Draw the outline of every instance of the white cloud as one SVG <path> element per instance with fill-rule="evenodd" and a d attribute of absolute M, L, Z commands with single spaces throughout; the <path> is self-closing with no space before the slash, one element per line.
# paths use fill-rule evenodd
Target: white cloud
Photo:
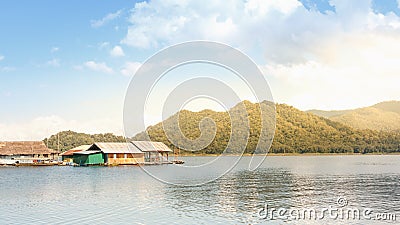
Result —
<path fill-rule="evenodd" d="M 59 59 L 55 58 L 51 59 L 45 62 L 41 63 L 34 63 L 33 65 L 39 68 L 54 67 L 59 67 L 61 64 Z"/>
<path fill-rule="evenodd" d="M 101 19 L 97 20 L 92 20 L 91 22 L 91 26 L 95 28 L 96 28 L 100 27 L 113 20 L 117 18 L 122 14 L 122 10 L 118 10 L 118 11 L 114 13 L 110 13 L 106 15 L 106 16 Z"/>
<path fill-rule="evenodd" d="M 0 66 L 0 71 L 3 72 L 11 72 L 16 70 L 16 68 L 15 67 L 11 67 L 7 66 L 3 67 Z"/>
<path fill-rule="evenodd" d="M 122 43 L 135 47 L 142 48 L 159 47 L 184 41 L 196 39 L 203 39 L 223 42 L 244 49 L 256 49 L 256 51 L 263 51 L 265 59 L 269 62 L 288 64 L 295 63 L 303 63 L 318 57 L 321 50 L 320 45 L 324 45 L 328 41 L 334 40 L 337 36 L 363 32 L 373 32 L 377 30 L 384 32 L 400 26 L 398 17 L 394 15 L 385 16 L 372 13 L 370 0 L 331 0 L 336 9 L 336 13 L 330 12 L 323 14 L 315 10 L 309 11 L 302 6 L 298 0 L 276 1 L 250 0 L 245 2 L 232 0 L 221 2 L 176 1 L 172 2 L 157 0 L 148 2 L 136 3 L 129 20 L 131 24 L 128 29 L 127 34 Z"/>
<path fill-rule="evenodd" d="M 60 60 L 58 59 L 53 59 L 48 61 L 47 60 L 46 65 L 55 67 L 59 67 L 60 65 Z"/>
<path fill-rule="evenodd" d="M 108 42 L 102 42 L 98 44 L 99 48 L 99 49 L 103 49 L 109 46 L 110 43 Z"/>
<path fill-rule="evenodd" d="M 289 1 L 273 0 L 269 1 L 259 0 L 250 0 L 245 3 L 245 7 L 244 10 L 248 13 L 253 13 L 253 15 L 260 16 L 264 15 L 273 10 L 274 10 L 287 14 L 291 12 L 301 5 L 302 4 L 298 1 Z"/>
<path fill-rule="evenodd" d="M 215 1 L 168 1 L 155 0 L 155 1 L 136 3 L 129 20 L 131 25 L 128 29 L 127 35 L 121 42 L 134 47 L 143 48 L 151 48 L 194 39 L 206 39 L 225 42 L 232 44 L 242 43 L 247 44 L 248 40 L 256 40 L 269 34 L 263 31 L 271 24 L 276 27 L 275 21 L 280 20 L 300 8 L 302 4 L 296 0 L 289 0 L 283 1 L 275 0 L 271 1 L 251 0 L 245 2 L 241 1 L 230 0 L 221 2 Z"/>
<path fill-rule="evenodd" d="M 272 64 L 262 67 L 267 75 L 271 80 L 271 87 L 275 96 L 279 102 L 284 102 L 295 106 L 304 109 L 318 108 L 323 109 L 343 109 L 367 106 L 385 100 L 400 99 L 398 88 L 400 81 L 398 62 L 400 62 L 400 46 L 398 39 L 389 35 L 375 34 L 366 35 L 364 34 L 345 36 L 335 41 L 331 41 L 319 46 L 325 51 L 321 51 L 320 56 L 316 61 L 310 60 L 304 63 L 288 65 L 278 64 Z"/>
<path fill-rule="evenodd" d="M 99 63 L 94 61 L 87 61 L 84 65 L 85 67 L 94 71 L 96 71 L 106 73 L 113 73 L 113 69 L 109 67 L 103 62 Z"/>
<path fill-rule="evenodd" d="M 110 55 L 114 57 L 120 57 L 125 55 L 123 49 L 122 50 L 121 46 L 117 46 L 119 45 L 115 46 L 110 52 Z"/>
<path fill-rule="evenodd" d="M 117 119 L 113 118 L 98 118 L 91 120 L 77 121 L 79 120 L 68 120 L 56 115 L 50 115 L 48 116 L 43 116 L 35 118 L 30 121 L 23 123 L 0 123 L 0 140 L 14 141 L 17 140 L 42 140 L 47 137 L 60 131 L 67 130 L 72 130 L 78 132 L 83 132 L 92 134 L 97 133 L 108 133 L 110 132 L 119 135 L 123 134 L 122 122 Z"/>
<path fill-rule="evenodd" d="M 122 43 L 138 48 L 157 48 L 184 41 L 203 39 L 224 42 L 244 50 L 249 56 L 263 54 L 262 61 L 267 62 L 264 67 L 277 100 L 291 104 L 301 108 L 352 108 L 356 106 L 369 105 L 383 100 L 400 99 L 400 93 L 395 86 L 400 83 L 399 76 L 400 70 L 397 65 L 400 61 L 400 17 L 393 13 L 385 15 L 376 13 L 371 8 L 371 0 L 331 0 L 330 4 L 334 6 L 336 12 L 329 11 L 324 14 L 314 10 L 307 11 L 297 0 L 277 1 L 250 0 L 245 2 L 231 0 L 222 2 L 170 1 L 153 0 L 155 1 L 136 3 L 129 20 L 131 24 Z"/>
<path fill-rule="evenodd" d="M 51 53 L 55 53 L 55 52 L 59 51 L 59 47 L 52 47 L 50 51 Z"/>
<path fill-rule="evenodd" d="M 121 74 L 122 74 L 126 76 L 133 76 L 140 67 L 142 64 L 138 62 L 126 62 L 124 68 L 120 70 Z"/>
<path fill-rule="evenodd" d="M 5 57 L 2 55 L 0 55 L 0 61 L 4 60 Z"/>

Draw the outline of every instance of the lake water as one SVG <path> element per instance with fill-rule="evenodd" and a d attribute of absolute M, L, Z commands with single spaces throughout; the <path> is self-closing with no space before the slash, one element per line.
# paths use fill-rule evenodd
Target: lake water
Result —
<path fill-rule="evenodd" d="M 375 224 L 379 222 L 386 224 L 396 224 L 400 222 L 400 156 L 269 156 L 261 166 L 255 171 L 246 170 L 250 157 L 244 157 L 232 171 L 215 181 L 199 186 L 179 186 L 162 183 L 150 176 L 137 166 L 105 167 L 0 167 L 0 224 L 166 224 L 213 224 L 217 223 L 236 224 L 284 223 L 303 224 Z M 326 216 L 321 219 L 299 219 L 295 217 L 275 218 L 265 217 L 266 210 L 262 210 L 266 205 L 270 208 L 281 208 L 293 213 L 305 209 L 313 209 Z M 329 207 L 344 209 L 350 208 L 359 210 L 362 214 L 364 209 L 370 209 L 367 218 L 353 219 L 331 218 L 320 211 Z M 193 165 L 208 161 L 213 157 L 184 157 L 185 165 Z M 150 170 L 156 170 L 171 174 L 177 172 L 171 164 L 161 166 L 151 166 Z M 382 221 L 377 219 L 397 213 L 397 220 Z M 190 176 L 182 176 L 175 174 L 180 180 L 191 179 Z M 206 177 L 214 171 L 203 172 Z M 230 156 L 223 159 L 229 162 Z"/>

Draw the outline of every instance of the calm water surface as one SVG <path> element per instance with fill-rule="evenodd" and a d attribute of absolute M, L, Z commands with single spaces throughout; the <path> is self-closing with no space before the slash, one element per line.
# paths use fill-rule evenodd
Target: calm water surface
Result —
<path fill-rule="evenodd" d="M 377 220 L 335 220 L 327 218 L 323 220 L 302 220 L 280 219 L 273 220 L 260 218 L 257 212 L 267 204 L 270 207 L 292 209 L 339 207 L 337 200 L 340 196 L 348 202 L 346 206 L 360 209 L 371 208 L 376 213 L 390 213 L 397 214 L 397 221 L 386 221 L 380 223 L 389 224 L 400 224 L 400 156 L 290 156 L 283 157 L 269 156 L 257 171 L 250 171 L 246 169 L 249 161 L 249 157 L 244 157 L 232 171 L 216 181 L 201 186 L 191 187 L 174 186 L 160 182 L 145 173 L 140 167 L 134 166 L 112 167 L 4 167 L 0 168 L 1 201 L 0 208 L 0 224 L 140 224 L 213 224 L 217 223 L 234 224 L 261 224 L 265 223 L 280 224 L 284 223 L 301 224 L 377 224 Z M 193 165 L 209 161 L 212 157 L 185 157 L 185 165 Z M 175 171 L 172 165 L 154 166 L 150 170 L 159 170 L 172 175 Z M 190 177 L 181 177 L 178 179 L 190 179 Z M 230 158 L 226 156 L 226 161 L 229 162 Z M 205 178 L 210 174 L 204 174 Z"/>

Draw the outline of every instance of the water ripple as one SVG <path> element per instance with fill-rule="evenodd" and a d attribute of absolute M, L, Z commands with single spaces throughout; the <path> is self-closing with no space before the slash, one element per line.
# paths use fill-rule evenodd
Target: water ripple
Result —
<path fill-rule="evenodd" d="M 257 171 L 246 171 L 247 159 L 239 164 L 232 172 L 213 182 L 201 186 L 191 187 L 183 187 L 164 184 L 148 176 L 138 167 L 99 167 L 77 168 L 72 167 L 0 168 L 1 201 L 0 210 L 0 224 L 156 224 L 212 224 L 217 223 L 240 224 L 257 224 L 267 222 L 257 217 L 257 210 L 267 202 L 270 206 L 291 208 L 310 207 L 320 208 L 335 205 L 338 197 L 345 197 L 351 207 L 369 207 L 381 212 L 400 212 L 400 156 L 392 156 L 388 158 L 341 157 L 339 164 L 336 157 L 322 157 L 317 160 L 312 157 L 269 157 Z M 307 224 L 320 224 L 315 221 L 292 221 L 276 220 L 276 225 L 284 222 L 297 224 L 303 222 Z M 188 164 L 201 162 L 201 157 L 185 158 Z M 375 224 L 368 221 L 347 221 L 342 224 Z M 334 224 L 339 221 L 327 221 L 323 224 Z M 159 168 L 168 171 L 170 166 L 163 166 Z M 179 179 L 191 179 L 183 177 Z"/>

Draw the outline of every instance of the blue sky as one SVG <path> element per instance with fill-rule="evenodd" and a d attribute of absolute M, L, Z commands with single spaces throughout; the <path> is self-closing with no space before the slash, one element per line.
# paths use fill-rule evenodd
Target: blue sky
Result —
<path fill-rule="evenodd" d="M 400 17 L 399 1 L 393 0 L 380 1 L 358 0 L 312 0 L 262 1 L 256 0 L 200 3 L 196 1 L 150 1 L 146 2 L 126 1 L 59 1 L 41 0 L 37 1 L 5 0 L 0 2 L 0 103 L 3 109 L 0 113 L 0 140 L 29 139 L 41 139 L 55 131 L 68 129 L 93 133 L 108 131 L 121 134 L 122 128 L 122 106 L 125 92 L 131 77 L 139 66 L 149 57 L 164 47 L 184 41 L 201 39 L 223 42 L 241 50 L 254 59 L 266 75 L 276 101 L 290 104 L 301 109 L 338 109 L 360 107 L 386 100 L 400 100 L 400 93 L 396 84 L 400 83 L 398 64 L 400 60 Z"/>

